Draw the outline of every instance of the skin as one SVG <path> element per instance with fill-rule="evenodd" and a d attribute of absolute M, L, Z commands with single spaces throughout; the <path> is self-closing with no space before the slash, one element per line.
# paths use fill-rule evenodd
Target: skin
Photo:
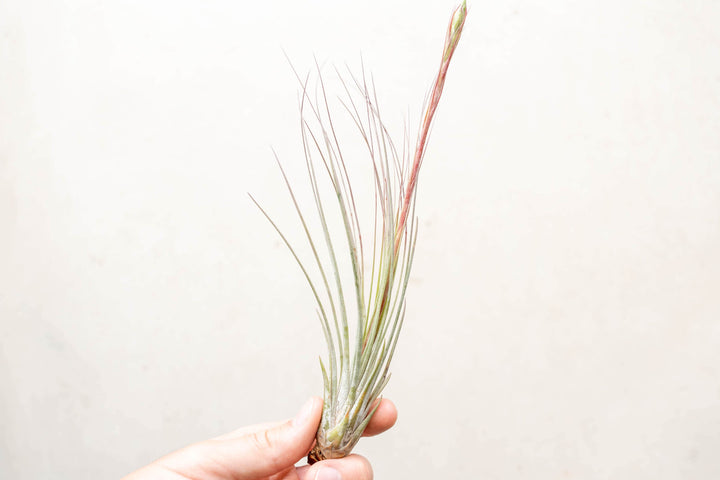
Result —
<path fill-rule="evenodd" d="M 191 445 L 168 455 L 127 476 L 123 480 L 327 480 L 372 480 L 373 474 L 370 464 L 366 458 L 353 454 L 341 459 L 325 460 L 311 466 L 305 465 L 296 468 L 294 464 L 303 459 L 313 446 L 322 411 L 322 398 L 312 397 L 300 410 L 296 417 L 288 421 L 248 426 L 218 437 Z M 363 435 L 372 436 L 383 432 L 392 427 L 397 418 L 397 410 L 391 401 L 383 399 Z"/>

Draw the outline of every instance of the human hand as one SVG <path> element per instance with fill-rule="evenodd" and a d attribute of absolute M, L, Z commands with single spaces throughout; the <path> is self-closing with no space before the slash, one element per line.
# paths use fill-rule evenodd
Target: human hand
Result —
<path fill-rule="evenodd" d="M 374 474 L 367 459 L 359 455 L 353 454 L 341 459 L 324 460 L 311 466 L 307 465 L 295 468 L 294 464 L 307 455 L 312 447 L 320 421 L 322 410 L 322 399 L 313 396 L 302 408 L 296 417 L 285 422 L 252 425 L 213 439 L 191 445 L 170 454 L 127 476 L 123 480 L 292 480 L 371 480 Z M 391 427 L 397 419 L 397 410 L 390 400 L 382 400 L 363 435 L 372 436 L 383 432 Z"/>

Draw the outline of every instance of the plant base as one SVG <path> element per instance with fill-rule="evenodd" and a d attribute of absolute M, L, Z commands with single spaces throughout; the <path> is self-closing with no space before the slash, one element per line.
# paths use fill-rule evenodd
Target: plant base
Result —
<path fill-rule="evenodd" d="M 326 458 L 319 447 L 317 442 L 309 453 L 307 457 L 307 461 L 309 465 L 311 465 L 319 461 L 325 460 Z"/>

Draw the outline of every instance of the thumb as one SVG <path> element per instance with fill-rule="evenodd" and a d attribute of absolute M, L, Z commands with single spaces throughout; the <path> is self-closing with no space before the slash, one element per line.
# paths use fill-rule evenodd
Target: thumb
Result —
<path fill-rule="evenodd" d="M 238 437 L 204 442 L 205 452 L 212 461 L 223 466 L 227 473 L 232 473 L 229 478 L 248 480 L 264 477 L 277 473 L 290 467 L 306 455 L 312 446 L 320 420 L 322 409 L 322 400 L 318 397 L 311 397 L 293 419 L 272 428 L 258 430 Z"/>

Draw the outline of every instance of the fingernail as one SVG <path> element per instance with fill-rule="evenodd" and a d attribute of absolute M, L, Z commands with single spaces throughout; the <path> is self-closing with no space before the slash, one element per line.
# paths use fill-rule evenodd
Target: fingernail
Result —
<path fill-rule="evenodd" d="M 338 471 L 333 468 L 327 467 L 322 467 L 318 472 L 314 480 L 342 480 L 342 477 L 339 471 Z"/>
<path fill-rule="evenodd" d="M 315 398 L 311 398 L 305 403 L 299 412 L 293 420 L 293 426 L 300 426 L 305 424 L 312 413 L 315 401 Z"/>

